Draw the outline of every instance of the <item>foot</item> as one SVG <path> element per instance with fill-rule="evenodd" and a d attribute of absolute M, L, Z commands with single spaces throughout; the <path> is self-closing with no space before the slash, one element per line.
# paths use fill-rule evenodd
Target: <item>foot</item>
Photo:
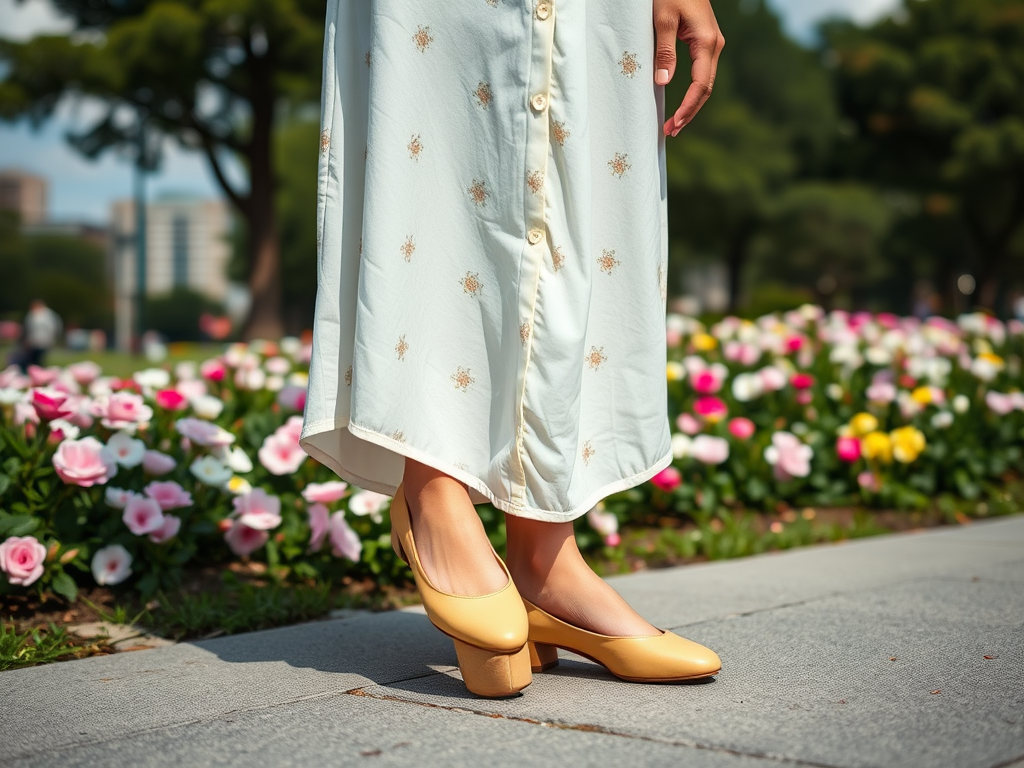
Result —
<path fill-rule="evenodd" d="M 575 626 L 600 634 L 612 636 L 651 636 L 661 634 L 659 630 L 636 613 L 616 591 L 593 572 L 577 549 L 572 523 L 544 523 L 506 514 L 508 537 L 508 554 L 506 562 L 518 590 L 525 599 L 554 616 Z"/>
<path fill-rule="evenodd" d="M 436 589 L 451 594 L 463 596 L 480 596 L 498 591 L 507 584 L 508 578 L 496 560 L 482 524 L 464 484 L 433 468 L 407 458 L 403 484 L 417 550 L 425 574 Z"/>

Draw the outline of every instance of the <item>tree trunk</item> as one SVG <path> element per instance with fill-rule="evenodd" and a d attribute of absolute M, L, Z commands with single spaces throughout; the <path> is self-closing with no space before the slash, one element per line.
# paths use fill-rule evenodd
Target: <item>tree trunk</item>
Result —
<path fill-rule="evenodd" d="M 251 298 L 249 313 L 241 334 L 246 341 L 258 338 L 275 340 L 284 335 L 282 312 L 280 273 L 280 259 L 275 202 L 275 184 L 272 154 L 272 133 L 275 96 L 272 84 L 273 65 L 269 56 L 255 57 L 250 55 L 249 68 L 253 84 L 252 110 L 253 130 L 248 156 L 250 175 L 250 193 L 246 213 L 249 232 L 248 245 L 248 282 Z"/>
<path fill-rule="evenodd" d="M 728 277 L 728 312 L 737 313 L 742 274 L 748 255 L 748 247 L 753 229 L 751 222 L 740 222 L 737 227 L 729 243 L 726 257 L 726 261 L 729 272 Z"/>

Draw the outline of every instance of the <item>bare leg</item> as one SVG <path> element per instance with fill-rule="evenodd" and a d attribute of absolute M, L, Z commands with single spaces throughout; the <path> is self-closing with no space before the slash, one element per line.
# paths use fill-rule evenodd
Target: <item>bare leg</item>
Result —
<path fill-rule="evenodd" d="M 435 587 L 441 591 L 456 595 L 473 596 L 488 594 L 499 590 L 507 584 L 507 578 L 492 554 L 485 531 L 464 484 L 440 471 L 406 457 L 403 484 L 412 522 L 416 545 L 425 573 Z"/>
<path fill-rule="evenodd" d="M 616 636 L 655 636 L 659 631 L 635 612 L 617 592 L 595 574 L 584 560 L 576 545 L 572 523 L 546 523 L 506 514 L 508 545 L 506 561 L 520 594 L 526 599 L 555 616 L 576 626 L 601 634 Z"/>

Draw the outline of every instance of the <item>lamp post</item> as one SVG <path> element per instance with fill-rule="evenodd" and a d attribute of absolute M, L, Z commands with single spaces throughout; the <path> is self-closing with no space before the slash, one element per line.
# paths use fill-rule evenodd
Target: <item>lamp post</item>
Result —
<path fill-rule="evenodd" d="M 136 238 L 136 279 L 135 302 L 135 342 L 133 351 L 137 354 L 143 354 L 143 334 L 145 330 L 146 278 L 146 248 L 147 244 L 146 231 L 146 210 L 145 187 L 146 161 L 145 122 L 144 117 L 140 115 L 138 126 L 137 147 L 137 159 L 134 170 L 134 199 Z"/>

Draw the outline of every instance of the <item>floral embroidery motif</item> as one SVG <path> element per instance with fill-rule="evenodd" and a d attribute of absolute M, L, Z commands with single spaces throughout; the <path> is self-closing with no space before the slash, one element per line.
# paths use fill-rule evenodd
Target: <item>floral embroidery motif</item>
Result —
<path fill-rule="evenodd" d="M 351 365 L 347 369 L 344 378 L 346 385 L 351 386 L 352 382 L 352 375 L 353 369 Z"/>
<path fill-rule="evenodd" d="M 524 321 L 521 325 L 519 330 L 521 342 L 524 346 L 529 339 L 531 332 L 531 327 L 530 323 Z"/>
<path fill-rule="evenodd" d="M 371 51 L 368 50 L 365 55 L 365 63 L 367 67 L 371 67 Z"/>
<path fill-rule="evenodd" d="M 400 248 L 400 250 L 404 258 L 407 262 L 411 260 L 412 255 L 415 253 L 416 247 L 413 237 L 410 234 Z"/>
<path fill-rule="evenodd" d="M 566 129 L 564 121 L 552 121 L 552 135 L 555 140 L 560 146 L 564 146 L 565 141 L 566 141 L 572 133 Z"/>
<path fill-rule="evenodd" d="M 621 261 L 615 258 L 615 250 L 602 249 L 602 254 L 597 260 L 599 267 L 602 272 L 611 273 L 615 267 L 622 263 Z"/>
<path fill-rule="evenodd" d="M 321 153 L 325 154 L 329 151 L 331 142 L 331 134 L 330 129 L 324 128 L 320 136 L 320 149 Z"/>
<path fill-rule="evenodd" d="M 585 465 L 589 465 L 589 461 L 595 453 L 595 451 L 590 440 L 584 442 L 581 453 L 582 458 Z"/>
<path fill-rule="evenodd" d="M 416 161 L 418 161 L 420 155 L 423 150 L 423 146 L 419 134 L 412 135 L 412 137 L 408 145 L 408 150 L 410 158 Z"/>
<path fill-rule="evenodd" d="M 480 282 L 478 273 L 472 273 L 467 271 L 466 275 L 458 281 L 464 287 L 464 292 L 475 297 L 479 294 L 482 289 L 482 283 Z"/>
<path fill-rule="evenodd" d="M 502 0 L 485 0 L 486 3 L 491 7 L 496 8 Z"/>
<path fill-rule="evenodd" d="M 564 255 L 560 246 L 552 248 L 551 255 L 552 253 L 553 270 L 556 272 L 562 268 L 564 264 Z"/>
<path fill-rule="evenodd" d="M 452 374 L 451 378 L 455 383 L 455 387 L 460 389 L 464 392 L 467 391 L 468 387 L 475 382 L 475 377 L 470 376 L 470 369 L 458 366 L 456 373 Z"/>
<path fill-rule="evenodd" d="M 489 83 L 481 81 L 478 86 L 474 94 L 479 104 L 483 108 L 487 108 L 490 104 L 493 98 L 493 94 Z"/>
<path fill-rule="evenodd" d="M 404 435 L 404 432 L 400 430 L 396 430 L 396 431 L 392 433 L 391 438 L 398 442 L 405 443 L 406 439 Z"/>
<path fill-rule="evenodd" d="M 468 467 L 465 463 L 461 462 L 455 462 L 452 466 L 462 471 L 468 471 Z"/>
<path fill-rule="evenodd" d="M 430 34 L 430 27 L 420 25 L 417 31 L 412 37 L 415 44 L 421 53 L 426 51 L 426 50 L 435 39 Z"/>
<path fill-rule="evenodd" d="M 401 334 L 395 347 L 396 354 L 399 360 L 404 360 L 404 356 L 410 345 L 405 341 L 405 334 Z"/>
<path fill-rule="evenodd" d="M 535 170 L 530 172 L 527 178 L 527 182 L 529 187 L 534 194 L 538 194 L 543 187 L 544 175 L 541 171 Z"/>
<path fill-rule="evenodd" d="M 622 58 L 618 63 L 621 68 L 621 74 L 629 78 L 634 78 L 637 73 L 641 68 L 640 63 L 636 54 L 624 50 Z"/>
<path fill-rule="evenodd" d="M 490 194 L 487 190 L 485 182 L 480 180 L 474 179 L 472 184 L 468 191 L 475 204 L 479 207 L 484 206 Z"/>
<path fill-rule="evenodd" d="M 607 360 L 607 356 L 603 354 L 603 346 L 599 348 L 593 345 L 585 358 L 589 367 L 594 370 L 598 370 L 602 363 L 603 363 Z"/>
<path fill-rule="evenodd" d="M 614 157 L 607 163 L 610 169 L 612 174 L 621 178 L 630 170 L 631 166 L 628 160 L 628 155 L 623 153 L 615 153 Z"/>

